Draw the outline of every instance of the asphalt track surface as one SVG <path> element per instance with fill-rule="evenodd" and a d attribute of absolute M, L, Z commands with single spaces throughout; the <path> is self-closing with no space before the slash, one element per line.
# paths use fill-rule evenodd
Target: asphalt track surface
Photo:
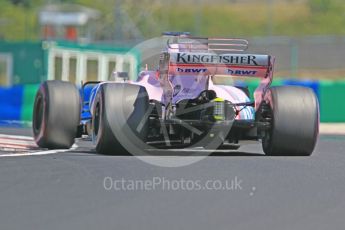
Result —
<path fill-rule="evenodd" d="M 0 229 L 8 230 L 31 229 L 35 230 L 44 229 L 79 229 L 83 230 L 108 229 L 151 229 L 205 229 L 282 230 L 301 229 L 306 230 L 345 229 L 345 136 L 321 135 L 315 151 L 311 157 L 263 157 L 260 145 L 252 144 L 231 152 L 214 154 L 192 165 L 176 168 L 168 168 L 153 166 L 131 156 L 112 156 L 96 155 L 89 142 L 79 141 L 76 149 L 65 152 L 50 153 L 45 155 L 15 155 L 21 151 L 0 150 Z M 237 179 L 241 185 L 234 190 L 188 190 L 184 189 L 170 190 L 159 188 L 148 190 L 114 190 L 110 185 L 104 186 L 105 178 L 133 180 L 152 180 L 152 178 L 164 178 L 170 181 L 183 179 L 194 181 L 216 180 L 223 181 Z M 15 135 L 31 135 L 30 129 L 0 128 L 0 133 Z M 23 152 L 30 154 L 45 150 L 32 150 Z M 165 157 L 167 161 L 173 159 L 173 155 Z"/>

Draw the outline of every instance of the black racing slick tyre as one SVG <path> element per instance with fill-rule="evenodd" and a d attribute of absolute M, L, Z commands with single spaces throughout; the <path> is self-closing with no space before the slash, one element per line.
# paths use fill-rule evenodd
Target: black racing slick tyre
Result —
<path fill-rule="evenodd" d="M 279 87 L 273 87 L 269 89 L 270 100 L 271 128 L 267 131 L 265 136 L 262 141 L 263 149 L 266 155 L 271 155 L 276 156 L 280 155 L 289 156 L 308 156 L 312 154 L 317 141 L 319 130 L 319 106 L 317 98 L 312 89 L 298 86 L 283 86 Z"/>
<path fill-rule="evenodd" d="M 34 139 L 39 147 L 51 149 L 64 149 L 69 148 L 73 145 L 76 135 L 78 126 L 80 122 L 80 114 L 81 110 L 80 101 L 80 95 L 78 89 L 72 83 L 53 80 L 55 81 L 46 81 L 41 84 L 35 98 L 33 113 L 33 129 Z"/>
<path fill-rule="evenodd" d="M 102 83 L 99 88 L 94 102 L 92 119 L 93 131 L 93 139 L 96 145 L 96 150 L 98 153 L 112 155 L 126 155 L 129 153 L 140 152 L 146 140 L 148 129 L 148 121 L 145 117 L 149 104 L 149 100 L 147 92 L 145 88 L 141 86 L 124 83 Z"/>

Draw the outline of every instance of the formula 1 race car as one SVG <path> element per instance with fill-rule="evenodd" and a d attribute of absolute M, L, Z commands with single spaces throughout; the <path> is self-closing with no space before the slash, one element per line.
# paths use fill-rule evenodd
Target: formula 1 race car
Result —
<path fill-rule="evenodd" d="M 72 83 L 60 81 L 47 81 L 41 84 L 34 103 L 33 130 L 35 141 L 40 147 L 52 149 L 61 148 L 71 148 L 76 137 L 87 135 L 92 138 L 97 152 L 104 154 L 120 154 L 127 152 L 134 154 L 147 154 L 146 149 L 155 148 L 180 148 L 201 147 L 206 150 L 225 149 L 237 149 L 243 140 L 253 140 L 262 141 L 262 146 L 266 155 L 279 155 L 306 156 L 312 153 L 318 137 L 319 119 L 319 107 L 317 98 L 311 89 L 297 86 L 270 87 L 272 80 L 275 57 L 268 55 L 244 53 L 249 43 L 242 39 L 204 38 L 194 37 L 181 33 L 169 33 L 167 44 L 160 57 L 158 70 L 140 72 L 135 81 L 129 79 L 126 73 L 114 72 L 112 81 L 84 83 L 80 92 Z M 250 99 L 248 88 L 241 86 L 222 84 L 223 79 L 261 78 L 260 84 L 253 94 L 254 101 Z M 91 91 L 90 96 L 85 97 L 87 90 Z"/>

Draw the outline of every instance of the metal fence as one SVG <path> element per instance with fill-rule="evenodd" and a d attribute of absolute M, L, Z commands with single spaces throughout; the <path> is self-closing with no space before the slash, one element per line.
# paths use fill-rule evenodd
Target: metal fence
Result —
<path fill-rule="evenodd" d="M 283 77 L 288 77 L 293 78 L 297 77 L 310 78 L 345 78 L 345 37 L 341 36 L 311 36 L 309 37 L 292 38 L 290 37 L 276 37 L 254 38 L 250 39 L 250 47 L 248 52 L 268 53 L 276 56 L 276 75 Z"/>
<path fill-rule="evenodd" d="M 124 47 L 118 47 L 80 44 L 64 42 L 0 42 L 0 86 L 8 86 L 22 84 L 33 84 L 41 82 L 48 79 L 51 80 L 56 79 L 70 81 L 79 84 L 83 81 L 108 80 L 111 73 L 114 69 L 118 71 L 127 71 L 131 77 L 135 78 L 139 70 L 138 67 L 140 60 L 140 54 L 131 49 Z"/>

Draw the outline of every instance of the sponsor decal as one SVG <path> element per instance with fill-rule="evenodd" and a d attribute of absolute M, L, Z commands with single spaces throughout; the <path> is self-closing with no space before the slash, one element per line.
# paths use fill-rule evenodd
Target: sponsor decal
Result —
<path fill-rule="evenodd" d="M 236 70 L 228 69 L 227 72 L 227 74 L 233 75 L 244 76 L 252 76 L 256 74 L 258 72 L 254 70 Z"/>
<path fill-rule="evenodd" d="M 182 73 L 203 73 L 207 72 L 207 68 L 177 68 L 176 71 Z"/>
<path fill-rule="evenodd" d="M 190 63 L 211 64 L 226 64 L 245 65 L 249 65 L 258 66 L 259 64 L 257 59 L 259 57 L 255 55 L 238 55 L 224 54 L 220 55 L 212 54 L 199 54 L 181 53 L 177 53 L 176 60 L 177 63 Z M 267 65 L 267 61 L 261 57 L 260 64 L 264 65 L 263 63 L 264 61 Z"/>

